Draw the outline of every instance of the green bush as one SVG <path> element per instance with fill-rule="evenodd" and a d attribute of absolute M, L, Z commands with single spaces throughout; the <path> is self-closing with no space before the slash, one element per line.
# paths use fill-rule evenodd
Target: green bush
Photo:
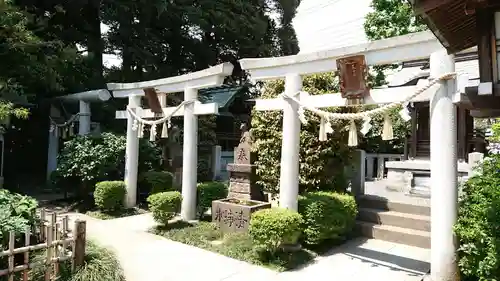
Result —
<path fill-rule="evenodd" d="M 123 270 L 118 260 L 113 252 L 91 241 L 87 241 L 84 265 L 73 274 L 71 271 L 71 262 L 62 262 L 59 267 L 60 275 L 57 279 L 59 281 L 125 281 Z M 45 272 L 44 267 L 34 267 L 30 272 L 30 280 L 37 281 L 45 280 Z M 46 258 L 46 253 L 43 251 L 33 257 L 34 262 L 40 262 L 43 264 Z"/>
<path fill-rule="evenodd" d="M 299 159 L 300 163 L 300 191 L 332 190 L 345 191 L 347 187 L 347 182 L 344 172 L 344 167 L 350 164 L 351 150 L 348 146 L 348 125 L 347 121 L 337 120 L 331 122 L 334 133 L 328 135 L 328 141 L 323 142 L 318 140 L 320 118 L 306 110 L 307 124 L 301 126 Z M 252 133 L 255 140 L 252 150 L 257 154 L 257 182 L 264 190 L 274 195 L 279 193 L 279 185 L 282 133 L 282 111 L 253 111 L 252 116 Z M 339 90 L 337 77 L 331 73 L 304 76 L 303 89 L 313 95 L 335 92 Z M 284 82 L 280 80 L 265 82 L 262 98 L 275 98 L 284 91 Z M 352 108 L 342 107 L 325 110 L 335 112 L 351 112 Z"/>
<path fill-rule="evenodd" d="M 95 185 L 98 181 L 113 180 L 119 180 L 124 178 L 126 138 L 121 136 L 110 133 L 104 133 L 100 136 L 77 136 L 65 142 L 63 147 L 58 156 L 58 165 L 56 170 L 59 177 L 55 180 L 68 179 L 76 180 L 80 184 L 78 192 L 83 195 L 90 191 L 89 189 Z M 160 150 L 147 140 L 141 139 L 139 147 L 139 159 L 138 170 L 139 174 L 146 171 L 155 169 L 159 167 L 161 158 Z"/>
<path fill-rule="evenodd" d="M 28 196 L 24 196 L 16 193 L 12 193 L 4 189 L 0 189 L 0 240 L 2 248 L 6 248 L 8 244 L 9 232 L 13 230 L 16 234 L 23 234 L 27 227 L 33 226 L 37 221 L 36 211 L 38 204 L 34 198 Z"/>
<path fill-rule="evenodd" d="M 458 254 L 459 258 L 458 265 L 462 275 L 462 280 L 487 280 L 492 281 L 500 280 L 500 236 L 500 155 L 492 155 L 483 162 L 479 168 L 480 174 L 471 178 L 464 184 L 459 205 L 458 219 L 455 229 L 459 244 Z"/>
<path fill-rule="evenodd" d="M 117 210 L 122 208 L 126 193 L 126 187 L 124 181 L 104 181 L 96 184 L 94 195 L 95 204 L 99 209 L 104 210 Z"/>
<path fill-rule="evenodd" d="M 202 217 L 205 212 L 212 206 L 212 201 L 220 199 L 226 198 L 228 194 L 228 187 L 224 183 L 220 182 L 207 182 L 205 183 L 199 183 L 197 186 L 197 211 L 199 216 Z"/>
<path fill-rule="evenodd" d="M 175 215 L 179 213 L 182 201 L 182 196 L 180 192 L 174 191 L 164 192 L 158 193 L 151 195 L 147 198 L 149 209 L 152 212 L 154 220 L 160 224 L 167 225 L 170 220 L 175 217 Z"/>
<path fill-rule="evenodd" d="M 306 243 L 315 245 L 327 240 L 342 240 L 351 232 L 354 226 L 357 213 L 357 206 L 354 197 L 346 194 L 342 194 L 331 192 L 311 192 L 299 197 L 299 212 L 302 216 L 305 222 L 304 231 L 304 239 Z"/>
<path fill-rule="evenodd" d="M 167 171 L 149 171 L 141 174 L 141 181 L 147 186 L 150 191 L 149 193 L 152 194 L 168 191 L 173 191 L 173 174 Z"/>
<path fill-rule="evenodd" d="M 301 236 L 303 220 L 300 214 L 287 209 L 277 208 L 259 210 L 252 214 L 249 227 L 249 233 L 257 249 L 264 249 L 269 252 L 274 253 L 281 248 L 282 245 L 292 245 L 296 243 Z"/>

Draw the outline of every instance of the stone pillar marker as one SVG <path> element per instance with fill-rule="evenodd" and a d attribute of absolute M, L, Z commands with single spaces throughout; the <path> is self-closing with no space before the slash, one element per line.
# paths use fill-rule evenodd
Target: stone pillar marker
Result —
<path fill-rule="evenodd" d="M 457 265 L 456 246 L 456 239 L 453 231 L 453 227 L 457 220 L 458 194 L 457 153 L 456 108 L 453 102 L 453 96 L 455 92 L 455 80 L 439 81 L 440 88 L 432 98 L 430 103 L 431 171 L 431 281 L 447 281 L 458 280 L 459 273 Z M 431 78 L 436 78 L 446 73 L 455 72 L 455 62 L 454 57 L 447 54 L 444 49 L 431 54 L 430 58 Z"/>
<path fill-rule="evenodd" d="M 234 163 L 228 164 L 227 168 L 230 178 L 228 198 L 232 198 L 246 200 L 255 200 L 260 201 L 264 200 L 262 191 L 255 185 L 255 179 L 256 165 L 253 165 L 254 155 L 251 151 L 253 141 L 252 136 L 246 124 L 241 124 L 242 136 L 239 144 L 234 150 Z"/>

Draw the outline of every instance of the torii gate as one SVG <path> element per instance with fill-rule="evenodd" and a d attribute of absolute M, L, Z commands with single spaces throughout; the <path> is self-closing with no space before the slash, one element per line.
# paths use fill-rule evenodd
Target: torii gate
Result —
<path fill-rule="evenodd" d="M 426 58 L 430 57 L 431 71 L 431 78 L 437 78 L 446 73 L 453 73 L 455 69 L 454 57 L 448 54 L 431 32 L 421 32 L 403 36 L 395 37 L 360 45 L 313 53 L 282 57 L 239 60 L 243 69 L 249 71 L 252 79 L 258 81 L 285 78 L 285 95 L 292 98 L 280 99 L 256 100 L 256 110 L 283 110 L 283 131 L 280 179 L 280 206 L 297 211 L 298 188 L 299 182 L 300 106 L 306 105 L 313 108 L 347 106 L 347 101 L 338 94 L 330 94 L 314 96 L 301 95 L 302 85 L 302 75 L 332 71 L 337 70 L 336 59 L 364 54 L 367 65 L 381 65 Z M 454 242 L 453 226 L 456 221 L 458 196 L 457 179 L 456 129 L 455 104 L 463 101 L 468 78 L 460 75 L 455 79 L 441 80 L 411 101 L 431 101 L 431 184 L 435 188 L 431 188 L 431 214 L 431 269 L 433 280 L 440 281 L 451 280 L 450 276 L 456 275 L 456 254 Z M 401 101 L 414 93 L 429 82 L 423 79 L 419 85 L 395 88 L 371 89 L 371 95 L 365 98 L 364 104 L 383 104 Z"/>
<path fill-rule="evenodd" d="M 198 128 L 197 115 L 218 114 L 218 107 L 217 103 L 201 104 L 197 99 L 197 94 L 199 89 L 207 88 L 221 85 L 225 77 L 232 74 L 233 64 L 225 63 L 207 69 L 178 76 L 155 80 L 131 83 L 108 83 L 107 88 L 112 91 L 115 98 L 129 98 L 128 108 L 141 118 L 153 118 L 159 115 L 151 110 L 142 110 L 141 105 L 141 98 L 147 89 L 155 89 L 158 95 L 164 116 L 184 116 L 183 153 L 182 194 L 183 198 L 181 210 L 181 217 L 185 220 L 195 220 L 196 210 L 197 159 L 197 134 Z M 134 126 L 134 117 L 127 111 L 116 111 L 116 119 L 127 119 L 127 142 L 126 147 L 125 180 L 127 190 L 126 207 L 132 207 L 136 205 L 138 156 L 139 142 Z M 184 102 L 194 101 L 179 107 L 166 107 L 166 93 L 184 92 Z"/>

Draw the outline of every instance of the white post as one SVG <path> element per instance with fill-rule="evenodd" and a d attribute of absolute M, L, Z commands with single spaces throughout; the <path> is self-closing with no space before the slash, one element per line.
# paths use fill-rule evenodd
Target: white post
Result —
<path fill-rule="evenodd" d="M 217 180 L 220 176 L 221 172 L 221 146 L 217 145 L 214 145 L 212 151 L 212 166 L 213 176 L 213 180 Z"/>
<path fill-rule="evenodd" d="M 468 177 L 472 177 L 475 175 L 477 175 L 476 167 L 482 162 L 484 158 L 484 154 L 482 153 L 477 152 L 473 152 L 468 154 L 469 169 Z"/>
<path fill-rule="evenodd" d="M 125 205 L 128 208 L 134 207 L 136 205 L 137 187 L 138 166 L 138 162 L 139 140 L 137 135 L 137 131 L 134 131 L 133 128 L 134 118 L 128 113 L 127 122 L 126 154 L 125 157 L 125 174 L 124 179 L 126 186 L 127 191 L 127 195 Z M 128 106 L 133 109 L 139 108 L 141 105 L 141 96 L 130 96 Z"/>
<path fill-rule="evenodd" d="M 57 169 L 57 158 L 59 147 L 59 141 L 56 131 L 57 133 L 58 128 L 54 126 L 53 130 L 49 130 L 48 139 L 48 143 L 47 164 L 47 180 L 50 180 L 50 177 L 51 173 Z M 3 155 L 3 150 L 2 152 L 2 157 Z"/>
<path fill-rule="evenodd" d="M 80 112 L 79 119 L 79 135 L 83 136 L 84 135 L 90 134 L 91 116 L 90 104 L 91 103 L 80 100 L 79 103 Z"/>
<path fill-rule="evenodd" d="M 184 112 L 183 159 L 182 182 L 182 196 L 183 198 L 181 208 L 181 218 L 186 221 L 194 220 L 196 215 L 197 173 L 197 157 L 198 123 L 197 117 L 195 114 L 195 106 L 193 102 L 184 107 Z M 184 91 L 184 100 L 195 100 L 197 97 L 197 89 L 187 88 Z"/>
<path fill-rule="evenodd" d="M 430 123 L 431 179 L 431 281 L 445 281 L 458 280 L 458 275 L 455 238 L 453 227 L 457 219 L 458 184 L 457 165 L 457 154 L 456 109 L 452 98 L 455 91 L 455 79 L 438 82 L 440 88 L 431 100 L 430 107 Z M 454 57 L 447 54 L 446 50 L 440 50 L 430 55 L 430 74 L 432 78 L 436 78 L 445 73 L 454 72 L 455 68 Z"/>
<path fill-rule="evenodd" d="M 283 109 L 283 134 L 281 155 L 280 186 L 280 207 L 287 208 L 296 211 L 298 210 L 298 196 L 299 174 L 300 133 L 300 128 L 301 126 L 298 112 L 299 106 L 293 101 L 287 100 Z M 302 89 L 302 77 L 298 74 L 287 74 L 285 82 L 285 94 L 299 98 L 299 93 Z"/>

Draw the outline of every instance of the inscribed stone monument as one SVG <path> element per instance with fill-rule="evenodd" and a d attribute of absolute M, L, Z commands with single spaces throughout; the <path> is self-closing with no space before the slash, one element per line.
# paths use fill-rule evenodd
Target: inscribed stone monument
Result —
<path fill-rule="evenodd" d="M 228 164 L 227 169 L 229 172 L 230 180 L 228 197 L 233 198 L 247 200 L 258 200 L 262 201 L 264 198 L 262 191 L 255 185 L 255 174 L 256 166 L 252 164 L 254 160 L 254 155 L 251 151 L 252 143 L 252 136 L 246 124 L 241 125 L 242 134 L 239 145 L 234 150 L 234 164 Z"/>

